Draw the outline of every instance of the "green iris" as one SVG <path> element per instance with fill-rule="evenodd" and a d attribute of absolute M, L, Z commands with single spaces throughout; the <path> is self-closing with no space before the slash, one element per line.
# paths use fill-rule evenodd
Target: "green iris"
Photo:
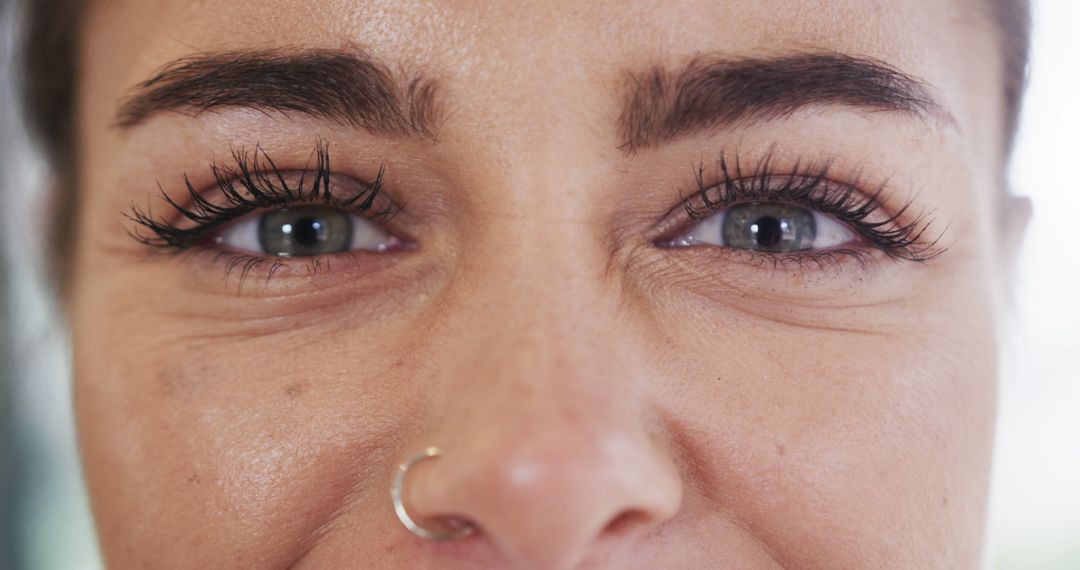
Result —
<path fill-rule="evenodd" d="M 258 239 L 265 253 L 285 257 L 317 256 L 347 251 L 351 248 L 354 230 L 351 216 L 343 211 L 330 207 L 322 206 L 298 206 L 271 211 L 262 215 L 259 221 Z"/>

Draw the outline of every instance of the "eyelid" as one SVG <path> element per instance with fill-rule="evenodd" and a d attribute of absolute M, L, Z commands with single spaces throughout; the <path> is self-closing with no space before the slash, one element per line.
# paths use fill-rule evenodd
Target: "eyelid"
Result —
<path fill-rule="evenodd" d="M 771 150 L 748 172 L 743 169 L 743 159 L 736 154 L 732 164 L 723 152 L 719 155 L 714 182 L 706 183 L 704 162 L 699 163 L 695 178 L 696 188 L 665 215 L 649 235 L 650 242 L 659 245 L 674 238 L 711 213 L 745 202 L 770 202 L 793 205 L 827 215 L 848 226 L 871 246 L 896 259 L 928 263 L 948 249 L 939 245 L 942 235 L 933 233 L 934 220 L 931 213 L 917 213 L 913 211 L 914 200 L 909 200 L 899 207 L 894 205 L 889 187 L 884 183 L 867 190 L 861 175 L 855 175 L 853 183 L 842 182 L 833 175 L 834 166 L 832 160 L 814 164 L 798 161 L 789 169 L 778 168 L 774 154 Z"/>
<path fill-rule="evenodd" d="M 394 218 L 404 210 L 403 204 L 393 199 L 384 187 L 385 166 L 381 166 L 375 178 L 370 182 L 332 171 L 330 165 L 329 145 L 320 139 L 314 153 L 314 165 L 310 159 L 304 168 L 282 170 L 258 145 L 251 154 L 241 149 L 232 151 L 233 164 L 224 166 L 213 163 L 209 167 L 214 183 L 197 191 L 187 174 L 182 177 L 186 191 L 183 199 L 173 198 L 159 185 L 160 194 L 173 211 L 169 217 L 157 217 L 135 205 L 126 216 L 137 225 L 131 236 L 145 245 L 160 249 L 181 250 L 201 244 L 228 223 L 261 210 L 291 206 L 318 204 L 335 206 L 388 228 Z M 395 228 L 394 235 L 403 240 L 409 239 Z"/>
<path fill-rule="evenodd" d="M 202 244 L 211 239 L 229 225 L 252 215 L 272 209 L 307 205 L 325 205 L 338 207 L 351 214 L 365 219 L 385 228 L 389 228 L 393 219 L 403 211 L 402 206 L 383 192 L 379 192 L 368 209 L 354 208 L 363 199 L 347 203 L 355 198 L 363 197 L 370 185 L 351 178 L 332 175 L 335 180 L 331 182 L 332 194 L 324 198 L 306 199 L 300 196 L 289 197 L 284 195 L 247 204 L 230 203 L 217 189 L 196 190 L 197 197 L 182 202 L 167 199 L 174 210 L 173 216 L 150 220 L 148 216 L 143 219 L 141 210 L 127 216 L 155 234 L 157 238 L 146 236 L 154 242 L 147 245 L 171 247 L 175 249 Z M 206 204 L 214 208 L 214 215 L 201 215 L 196 220 L 185 214 L 179 208 L 190 211 L 192 202 L 197 200 L 201 204 Z M 161 241 L 163 234 L 175 235 L 176 241 L 168 243 Z M 296 174 L 285 172 L 286 181 L 295 178 Z M 350 186 L 354 190 L 341 190 Z M 145 244 L 149 240 L 141 239 Z"/>
<path fill-rule="evenodd" d="M 381 182 L 369 183 L 349 176 L 330 172 L 327 182 L 327 189 L 318 196 L 309 196 L 302 194 L 268 196 L 266 200 L 239 206 L 226 202 L 225 206 L 239 214 L 231 220 L 222 220 L 225 223 L 266 210 L 309 205 L 324 205 L 338 208 L 346 212 L 382 225 L 401 212 L 403 206 L 389 195 Z M 281 175 L 285 182 L 295 186 L 302 177 L 311 174 L 302 171 L 282 171 Z M 223 197 L 217 189 L 210 188 L 202 192 L 203 196 L 212 202 Z M 378 186 L 378 192 L 372 196 L 371 191 L 374 186 Z"/>
<path fill-rule="evenodd" d="M 733 199 L 715 195 L 714 190 L 718 190 L 726 184 L 742 185 L 751 180 L 757 185 L 762 181 L 762 175 L 753 177 L 735 180 L 722 180 L 708 184 L 699 181 L 694 191 L 680 199 L 679 203 L 663 215 L 654 232 L 655 236 L 654 241 L 664 239 L 681 230 L 685 230 L 687 224 L 701 221 L 717 213 L 742 204 L 755 203 L 777 203 L 801 207 L 815 212 L 828 214 L 816 209 L 820 201 L 808 195 L 796 200 L 774 190 L 757 190 L 742 192 Z M 822 184 L 867 196 L 868 200 L 873 199 L 873 195 L 834 180 L 823 180 Z M 768 182 L 778 181 L 786 183 L 792 180 L 799 180 L 801 176 L 788 173 L 764 175 Z M 877 211 L 885 210 L 885 204 L 878 204 Z"/>

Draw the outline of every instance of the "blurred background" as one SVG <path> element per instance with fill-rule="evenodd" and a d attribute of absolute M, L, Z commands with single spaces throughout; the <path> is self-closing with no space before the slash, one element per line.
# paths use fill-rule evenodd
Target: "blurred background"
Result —
<path fill-rule="evenodd" d="M 1017 283 L 1017 314 L 1007 324 L 990 533 L 988 567 L 1003 570 L 1080 570 L 1080 250 L 1080 185 L 1073 160 L 1080 160 L 1080 0 L 1035 0 L 1035 30 L 1031 81 L 1011 175 L 1014 192 L 1032 198 L 1035 213 L 1023 248 Z M 42 230 L 34 216 L 26 216 L 24 205 L 38 202 L 42 163 L 28 150 L 15 106 L 12 77 L 15 1 L 0 0 L 0 569 L 88 570 L 101 568 L 79 473 L 70 406 L 69 365 L 65 340 L 56 325 L 58 315 L 36 270 Z"/>

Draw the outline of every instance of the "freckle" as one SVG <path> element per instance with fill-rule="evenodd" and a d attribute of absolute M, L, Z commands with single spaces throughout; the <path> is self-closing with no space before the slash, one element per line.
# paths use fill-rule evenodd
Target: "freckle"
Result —
<path fill-rule="evenodd" d="M 183 372 L 172 366 L 168 366 L 157 375 L 157 381 L 158 391 L 160 395 L 167 398 L 176 396 L 184 388 Z"/>
<path fill-rule="evenodd" d="M 944 506 L 948 506 L 949 502 L 949 500 L 948 496 L 944 496 L 942 500 L 942 505 Z"/>
<path fill-rule="evenodd" d="M 296 398 L 302 395 L 306 390 L 306 389 L 303 385 L 298 383 L 288 385 L 285 389 L 285 394 L 290 398 Z"/>
<path fill-rule="evenodd" d="M 398 360 L 393 364 L 393 368 L 400 368 L 404 366 L 404 361 L 402 360 Z"/>

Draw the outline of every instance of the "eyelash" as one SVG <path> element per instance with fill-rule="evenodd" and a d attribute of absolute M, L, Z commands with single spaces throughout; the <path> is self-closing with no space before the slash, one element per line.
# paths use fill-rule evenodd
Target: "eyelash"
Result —
<path fill-rule="evenodd" d="M 939 246 L 943 235 L 929 236 L 935 220 L 926 212 L 909 217 L 915 201 L 910 200 L 898 209 L 872 222 L 873 217 L 885 211 L 887 185 L 881 184 L 871 193 L 862 192 L 858 181 L 849 184 L 836 181 L 832 174 L 833 166 L 831 160 L 816 166 L 797 162 L 787 173 L 777 174 L 775 155 L 770 151 L 749 171 L 744 169 L 742 160 L 736 155 L 733 165 L 722 152 L 716 164 L 716 182 L 707 184 L 705 162 L 699 163 L 696 174 L 697 190 L 680 204 L 685 216 L 698 222 L 720 210 L 748 202 L 766 202 L 790 204 L 831 216 L 849 226 L 871 245 L 893 259 L 926 263 L 945 253 L 947 248 Z M 809 260 L 822 264 L 824 256 L 851 255 L 863 265 L 868 261 L 866 254 L 854 249 L 846 248 L 814 252 L 782 254 L 753 252 L 754 256 L 764 257 L 778 264 L 783 261 L 803 262 Z M 675 233 L 687 230 L 684 222 Z M 656 242 L 662 246 L 665 239 Z"/>
<path fill-rule="evenodd" d="M 267 281 L 286 263 L 281 260 L 206 248 L 211 237 L 225 225 L 256 211 L 315 203 L 328 204 L 383 225 L 404 207 L 389 199 L 383 207 L 374 207 L 383 186 L 385 166 L 381 165 L 374 181 L 362 185 L 363 190 L 348 198 L 337 195 L 331 181 L 332 173 L 328 142 L 319 140 L 314 151 L 315 169 L 304 169 L 294 187 L 286 181 L 287 176 L 258 145 L 253 152 L 233 149 L 231 166 L 210 165 L 214 183 L 226 204 L 219 205 L 197 191 L 185 172 L 183 178 L 190 203 L 187 207 L 171 197 L 158 185 L 162 197 L 175 212 L 173 219 L 191 222 L 183 224 L 154 216 L 150 211 L 133 204 L 126 217 L 137 225 L 130 236 L 153 249 L 181 253 L 189 251 L 212 251 L 216 262 L 225 262 L 226 278 L 235 270 L 241 270 L 240 288 L 245 278 L 257 268 L 267 267 Z M 832 162 L 810 167 L 798 162 L 786 174 L 777 174 L 773 152 L 767 153 L 748 173 L 737 154 L 733 165 L 722 152 L 716 164 L 716 183 L 706 183 L 704 160 L 697 167 L 695 192 L 680 204 L 685 217 L 697 222 L 722 209 L 746 202 L 771 202 L 791 204 L 831 216 L 848 225 L 874 247 L 894 259 L 925 263 L 943 254 L 948 249 L 938 246 L 942 236 L 927 239 L 934 220 L 925 212 L 905 221 L 914 203 L 910 201 L 876 222 L 870 219 L 884 209 L 886 186 L 882 185 L 869 194 L 860 190 L 858 182 L 851 184 L 836 182 L 831 174 Z M 843 248 L 823 251 L 781 254 L 746 251 L 761 261 L 771 261 L 774 265 L 812 262 L 822 268 L 842 256 L 854 257 L 864 267 L 868 261 L 867 252 L 854 248 Z M 308 260 L 312 275 L 325 267 L 319 257 Z M 686 231 L 687 224 L 684 218 L 676 231 Z M 664 238 L 655 243 L 663 248 Z"/>
<path fill-rule="evenodd" d="M 338 196 L 331 184 L 331 171 L 329 145 L 320 139 L 313 154 L 316 158 L 315 168 L 302 170 L 299 181 L 292 188 L 286 181 L 286 172 L 280 169 L 260 146 L 250 153 L 238 148 L 232 151 L 233 165 L 225 166 L 211 164 L 210 168 L 218 191 L 224 198 L 226 205 L 216 204 L 195 189 L 186 172 L 183 177 L 191 206 L 184 206 L 172 198 L 159 186 L 160 194 L 178 216 L 188 220 L 194 225 L 185 228 L 171 221 L 153 216 L 148 207 L 146 211 L 134 204 L 125 216 L 140 227 L 130 234 L 140 243 L 161 250 L 184 251 L 204 244 L 210 236 L 228 223 L 260 210 L 316 203 L 330 205 L 380 224 L 385 224 L 404 207 L 391 201 L 376 211 L 374 203 L 382 190 L 385 166 L 381 166 L 374 181 L 364 185 L 364 190 L 348 198 Z"/>

